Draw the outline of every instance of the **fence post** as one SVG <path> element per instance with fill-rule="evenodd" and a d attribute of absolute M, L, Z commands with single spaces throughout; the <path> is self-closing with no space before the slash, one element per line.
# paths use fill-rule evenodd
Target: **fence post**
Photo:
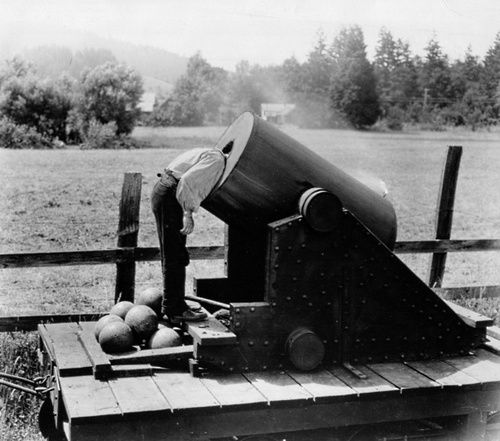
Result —
<path fill-rule="evenodd" d="M 445 162 L 441 179 L 441 186 L 438 199 L 436 218 L 436 239 L 450 239 L 452 226 L 454 203 L 461 157 L 462 153 L 462 146 L 449 146 L 447 156 Z M 447 256 L 447 252 L 433 253 L 429 271 L 429 286 L 434 287 L 441 287 L 444 275 Z"/>
<path fill-rule="evenodd" d="M 117 247 L 137 247 L 138 241 L 140 204 L 141 196 L 142 177 L 141 173 L 125 173 L 119 209 L 119 215 L 118 238 Z M 133 302 L 135 291 L 135 275 L 136 265 L 135 260 L 117 263 L 115 294 L 115 302 L 127 300 Z"/>

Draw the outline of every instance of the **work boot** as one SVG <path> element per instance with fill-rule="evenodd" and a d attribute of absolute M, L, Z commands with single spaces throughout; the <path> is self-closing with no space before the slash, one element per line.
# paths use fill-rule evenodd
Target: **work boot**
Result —
<path fill-rule="evenodd" d="M 173 315 L 172 320 L 177 321 L 185 321 L 190 322 L 199 321 L 203 320 L 207 318 L 207 313 L 201 310 L 197 311 L 190 309 L 188 309 L 183 312 L 182 313 L 177 315 Z"/>

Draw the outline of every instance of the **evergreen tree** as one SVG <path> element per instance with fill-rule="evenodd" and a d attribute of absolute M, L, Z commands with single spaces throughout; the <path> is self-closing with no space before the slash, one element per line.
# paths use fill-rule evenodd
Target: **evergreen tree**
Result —
<path fill-rule="evenodd" d="M 358 25 L 342 30 L 333 42 L 331 50 L 334 63 L 334 73 L 330 89 L 331 108 L 341 113 L 350 123 L 359 128 L 373 125 L 379 117 L 381 112 L 378 94 L 376 88 L 376 79 L 372 64 L 367 60 L 366 48 L 362 31 Z"/>
<path fill-rule="evenodd" d="M 496 34 L 496 38 L 492 46 L 488 50 L 484 59 L 484 68 L 482 80 L 484 84 L 488 98 L 494 100 L 497 89 L 500 84 L 500 32 Z"/>
<path fill-rule="evenodd" d="M 376 50 L 374 65 L 375 72 L 377 79 L 377 89 L 386 110 L 392 107 L 396 106 L 404 108 L 418 95 L 417 74 L 416 68 L 409 48 L 409 44 L 402 41 L 401 39 L 395 40 L 390 32 L 383 28 L 380 33 L 379 40 Z"/>
<path fill-rule="evenodd" d="M 442 105 L 446 104 L 448 100 L 453 98 L 452 82 L 451 77 L 451 72 L 447 55 L 443 54 L 440 44 L 435 39 L 431 39 L 426 48 L 426 56 L 421 65 L 419 82 L 421 90 L 427 89 L 429 99 Z"/>

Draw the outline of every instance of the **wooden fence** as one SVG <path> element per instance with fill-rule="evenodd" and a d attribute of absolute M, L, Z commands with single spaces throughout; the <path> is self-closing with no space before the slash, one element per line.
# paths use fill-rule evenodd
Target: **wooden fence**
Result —
<path fill-rule="evenodd" d="M 115 300 L 133 300 L 135 288 L 135 270 L 137 262 L 156 261 L 160 259 L 159 247 L 137 247 L 139 227 L 139 208 L 141 196 L 141 173 L 125 173 L 120 204 L 118 236 L 117 248 L 104 250 L 28 253 L 0 254 L 0 269 L 80 265 L 116 264 Z M 449 299 L 465 297 L 500 297 L 500 286 L 482 286 L 451 288 L 445 288 L 441 286 L 445 270 L 447 252 L 478 252 L 500 250 L 500 239 L 454 240 L 450 239 L 453 216 L 453 207 L 462 147 L 450 145 L 443 170 L 440 193 L 437 209 L 436 239 L 424 241 L 402 241 L 395 243 L 395 254 L 410 254 L 433 253 L 428 282 L 437 293 Z M 20 316 L 0 317 L 0 331 L 35 330 L 38 323 L 88 320 L 96 318 L 101 314 L 66 314 L 60 315 Z M 212 246 L 210 247 L 188 247 L 191 260 L 214 259 L 224 259 L 224 246 Z"/>

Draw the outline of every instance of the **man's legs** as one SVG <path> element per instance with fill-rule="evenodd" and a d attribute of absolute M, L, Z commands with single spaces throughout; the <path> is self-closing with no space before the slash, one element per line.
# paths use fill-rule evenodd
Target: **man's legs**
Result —
<path fill-rule="evenodd" d="M 181 234 L 182 224 L 182 209 L 175 196 L 176 188 L 176 181 L 171 178 L 163 178 L 156 184 L 153 190 L 151 199 L 152 209 L 155 216 L 160 246 L 163 281 L 163 290 L 162 313 L 171 318 L 178 318 L 186 320 L 198 320 L 206 318 L 206 314 L 190 311 L 188 306 L 184 299 L 185 291 L 186 267 L 189 263 L 189 255 L 186 248 L 186 236 Z"/>

